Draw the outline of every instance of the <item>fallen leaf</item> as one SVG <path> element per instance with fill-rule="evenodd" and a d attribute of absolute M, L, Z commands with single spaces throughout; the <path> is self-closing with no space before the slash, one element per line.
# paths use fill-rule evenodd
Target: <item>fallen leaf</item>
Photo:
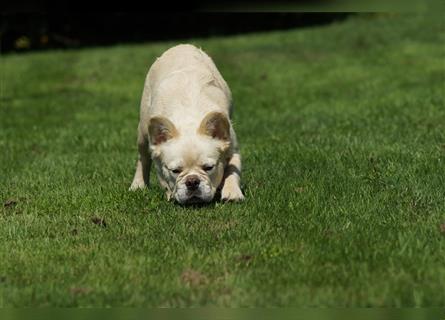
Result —
<path fill-rule="evenodd" d="M 107 227 L 107 225 L 105 219 L 97 217 L 93 217 L 91 220 L 93 223 L 102 227 Z"/>
<path fill-rule="evenodd" d="M 4 206 L 4 207 L 9 208 L 10 208 L 16 205 L 17 204 L 17 200 L 13 199 L 9 199 L 5 201 Z"/>
<path fill-rule="evenodd" d="M 252 255 L 246 254 L 242 254 L 244 255 L 237 256 L 236 259 L 238 262 L 242 262 L 247 263 L 253 260 L 254 256 Z"/>

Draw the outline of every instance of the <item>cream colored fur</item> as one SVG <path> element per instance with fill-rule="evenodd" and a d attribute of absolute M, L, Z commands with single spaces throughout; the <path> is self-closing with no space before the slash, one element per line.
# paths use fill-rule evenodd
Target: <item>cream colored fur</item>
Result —
<path fill-rule="evenodd" d="M 209 56 L 201 50 L 191 45 L 177 45 L 166 51 L 151 67 L 146 78 L 141 103 L 138 131 L 138 144 L 139 158 L 130 191 L 148 186 L 151 162 L 154 162 L 159 182 L 165 188 L 168 199 L 174 199 L 180 203 L 201 202 L 208 202 L 212 200 L 217 190 L 221 188 L 221 199 L 229 201 L 239 201 L 244 199 L 240 186 L 241 159 L 236 136 L 230 121 L 232 100 L 229 88 Z M 194 179 L 199 179 L 199 188 L 193 192 L 188 189 L 187 183 Z"/>

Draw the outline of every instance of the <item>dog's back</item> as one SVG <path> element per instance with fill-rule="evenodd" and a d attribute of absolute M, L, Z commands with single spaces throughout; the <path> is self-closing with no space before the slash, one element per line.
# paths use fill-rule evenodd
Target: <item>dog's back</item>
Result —
<path fill-rule="evenodd" d="M 206 53 L 194 46 L 189 44 L 181 44 L 169 49 L 160 56 L 151 67 L 148 75 L 149 83 L 152 89 L 154 89 L 166 78 L 178 72 L 199 72 L 203 74 L 208 74 L 207 77 L 212 77 L 215 82 L 224 90 L 229 92 L 229 89 L 226 83 L 210 57 Z"/>
<path fill-rule="evenodd" d="M 221 112 L 229 116 L 231 104 L 231 92 L 222 76 L 209 56 L 201 50 L 192 45 L 182 44 L 169 49 L 158 58 L 150 69 L 145 83 L 144 94 L 141 105 L 141 114 L 146 121 L 150 118 L 159 114 L 168 115 L 173 123 L 181 127 L 194 128 L 195 131 L 200 121 L 209 111 L 216 111 Z"/>

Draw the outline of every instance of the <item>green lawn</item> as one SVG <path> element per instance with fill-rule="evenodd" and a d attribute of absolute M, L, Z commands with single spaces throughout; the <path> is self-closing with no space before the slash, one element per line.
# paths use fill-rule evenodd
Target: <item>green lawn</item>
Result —
<path fill-rule="evenodd" d="M 0 306 L 445 306 L 445 23 L 433 15 L 383 14 L 354 16 L 332 25 L 312 28 L 190 41 L 210 53 L 232 90 L 235 102 L 234 122 L 244 159 L 243 186 L 247 201 L 240 204 L 215 203 L 203 208 L 183 207 L 167 202 L 153 175 L 151 189 L 134 193 L 127 191 L 134 174 L 139 101 L 146 72 L 156 57 L 176 42 L 134 45 L 1 56 L 0 172 Z"/>

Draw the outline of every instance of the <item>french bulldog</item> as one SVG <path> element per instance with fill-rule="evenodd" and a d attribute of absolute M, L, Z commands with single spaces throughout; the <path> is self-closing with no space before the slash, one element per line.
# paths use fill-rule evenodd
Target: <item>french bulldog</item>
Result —
<path fill-rule="evenodd" d="M 207 54 L 193 45 L 181 44 L 167 50 L 153 63 L 146 77 L 141 101 L 137 143 L 139 155 L 133 181 L 129 190 L 135 190 L 148 187 L 151 163 L 154 163 L 159 183 L 166 191 L 167 199 L 176 201 L 181 204 L 202 203 L 212 202 L 219 189 L 222 201 L 241 201 L 245 199 L 240 187 L 241 159 L 237 138 L 230 119 L 232 104 L 231 91 L 212 60 Z"/>

